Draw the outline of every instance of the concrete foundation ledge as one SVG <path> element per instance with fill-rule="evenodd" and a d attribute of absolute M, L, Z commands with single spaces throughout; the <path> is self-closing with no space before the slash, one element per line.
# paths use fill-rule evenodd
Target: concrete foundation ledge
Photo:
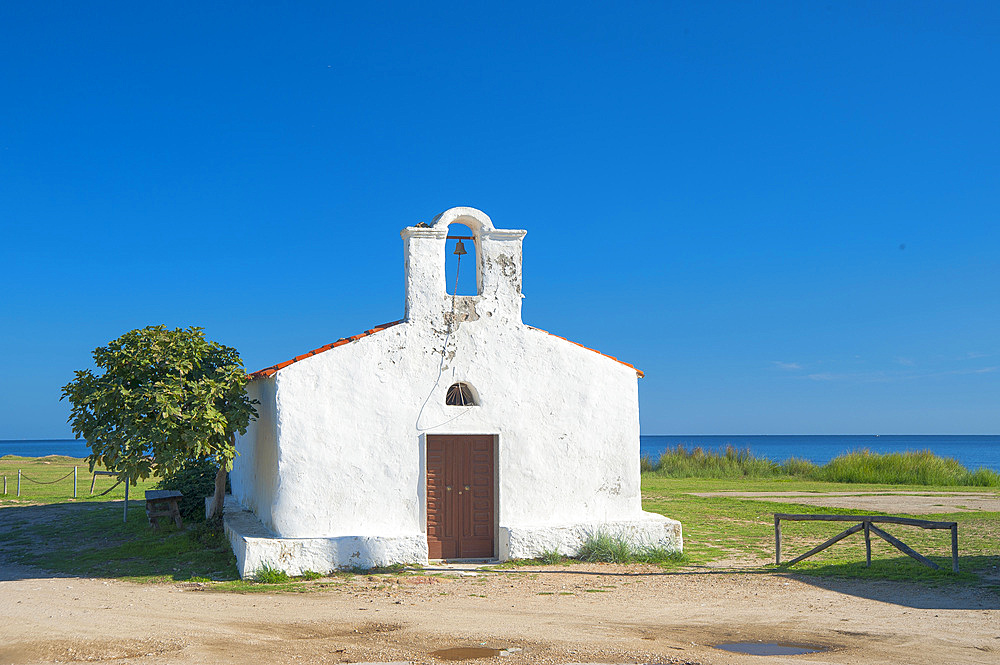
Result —
<path fill-rule="evenodd" d="M 224 513 L 224 528 L 237 560 L 238 572 L 242 578 L 251 577 L 263 568 L 270 567 L 294 576 L 310 571 L 326 574 L 335 570 L 354 568 L 368 568 L 403 563 L 426 562 L 428 554 L 425 534 L 381 536 L 344 536 L 324 538 L 282 538 L 275 535 L 263 525 L 255 515 L 227 496 Z"/>
<path fill-rule="evenodd" d="M 500 527 L 500 556 L 501 560 L 537 558 L 547 551 L 555 551 L 566 556 L 575 556 L 583 544 L 590 536 L 601 533 L 622 539 L 636 547 L 663 547 L 670 551 L 683 552 L 682 523 L 653 513 L 642 513 L 639 517 L 624 520 L 539 526 Z"/>

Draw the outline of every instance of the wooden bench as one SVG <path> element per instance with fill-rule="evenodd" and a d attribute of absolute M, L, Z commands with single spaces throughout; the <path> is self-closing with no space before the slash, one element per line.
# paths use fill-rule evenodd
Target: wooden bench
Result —
<path fill-rule="evenodd" d="M 159 529 L 158 518 L 163 517 L 172 518 L 178 528 L 182 528 L 182 520 L 178 506 L 178 501 L 183 496 L 181 492 L 174 490 L 151 490 L 145 492 L 146 504 L 146 513 L 151 525 L 155 530 Z"/>

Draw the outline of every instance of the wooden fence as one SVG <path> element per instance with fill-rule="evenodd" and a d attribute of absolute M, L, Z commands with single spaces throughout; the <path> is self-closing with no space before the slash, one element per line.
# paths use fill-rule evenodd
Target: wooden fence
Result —
<path fill-rule="evenodd" d="M 927 529 L 950 529 L 951 536 L 953 572 L 958 572 L 958 524 L 954 522 L 940 522 L 892 516 L 870 516 L 835 514 L 779 514 L 774 514 L 775 542 L 775 560 L 777 565 L 781 565 L 781 520 L 796 521 L 825 521 L 860 522 L 785 564 L 790 566 L 827 548 L 848 536 L 863 530 L 866 544 L 866 566 L 871 566 L 871 543 L 870 534 L 873 533 L 892 545 L 900 551 L 932 569 L 941 568 L 928 558 L 920 554 L 895 537 L 875 525 L 875 523 L 883 523 L 907 525 Z"/>

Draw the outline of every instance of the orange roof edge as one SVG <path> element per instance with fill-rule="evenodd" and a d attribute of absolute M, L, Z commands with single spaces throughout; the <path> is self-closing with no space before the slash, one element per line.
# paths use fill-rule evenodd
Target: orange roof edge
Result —
<path fill-rule="evenodd" d="M 248 380 L 252 381 L 258 379 L 270 377 L 274 375 L 280 370 L 292 364 L 342 345 L 359 340 L 364 337 L 371 335 L 403 322 L 401 320 L 391 322 L 374 327 L 361 334 L 346 337 L 320 347 L 291 359 L 254 372 L 247 375 Z"/>
<path fill-rule="evenodd" d="M 638 376 L 640 378 L 644 377 L 644 372 L 640 370 L 633 365 L 617 358 L 601 352 L 595 349 L 590 348 L 576 342 L 554 334 L 542 329 L 531 326 L 528 326 L 529 328 L 549 335 L 565 341 L 613 360 L 634 370 Z"/>
<path fill-rule="evenodd" d="M 273 376 L 280 370 L 290 365 L 318 354 L 346 344 L 351 343 L 403 322 L 398 320 L 392 322 L 373 327 L 363 333 L 343 338 L 288 360 L 254 372 L 247 375 L 249 381 Z M 547 334 L 608 358 L 634 370 L 640 379 L 645 376 L 643 372 L 631 364 L 614 357 L 542 329 L 528 326 L 531 329 Z"/>

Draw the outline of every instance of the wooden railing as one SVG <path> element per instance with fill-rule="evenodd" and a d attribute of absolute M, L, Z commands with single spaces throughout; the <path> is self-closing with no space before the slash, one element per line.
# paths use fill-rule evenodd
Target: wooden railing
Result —
<path fill-rule="evenodd" d="M 892 516 L 871 516 L 836 514 L 774 514 L 775 542 L 775 563 L 781 565 L 781 520 L 796 521 L 827 521 L 860 522 L 785 564 L 789 567 L 827 548 L 848 536 L 863 530 L 866 544 L 866 566 L 871 566 L 871 533 L 875 534 L 902 552 L 933 569 L 940 569 L 938 565 L 874 524 L 879 523 L 899 524 L 929 529 L 950 529 L 951 537 L 953 572 L 958 572 L 958 524 L 954 522 L 940 522 Z"/>

